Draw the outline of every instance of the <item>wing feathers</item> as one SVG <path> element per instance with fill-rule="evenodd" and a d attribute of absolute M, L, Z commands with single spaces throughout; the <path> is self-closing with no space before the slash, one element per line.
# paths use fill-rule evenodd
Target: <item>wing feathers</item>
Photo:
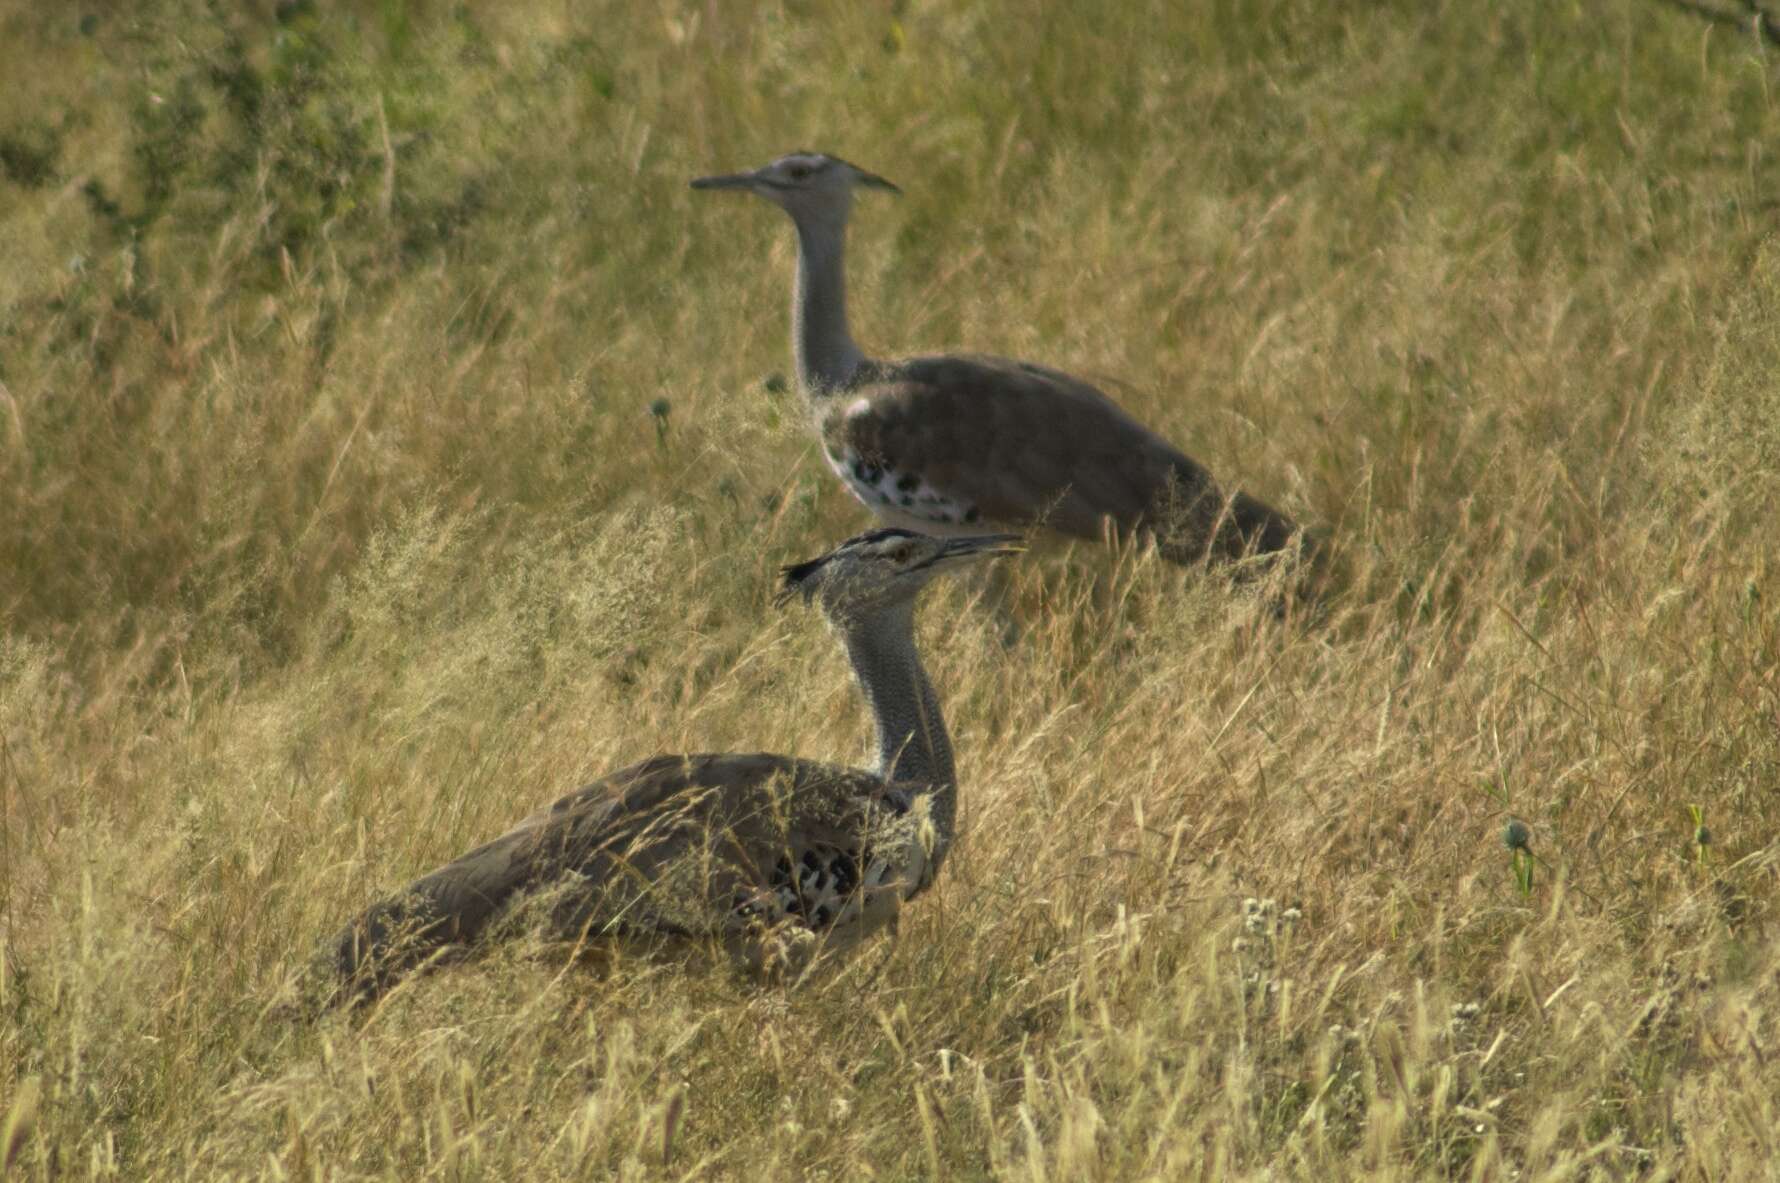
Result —
<path fill-rule="evenodd" d="M 569 937 L 593 928 L 675 935 L 722 932 L 745 903 L 768 892 L 772 871 L 783 859 L 793 863 L 808 849 L 856 849 L 899 813 L 885 783 L 872 774 L 769 754 L 661 756 L 621 770 L 565 796 L 500 836 L 415 881 L 404 891 L 376 904 L 341 932 L 334 942 L 334 969 L 361 994 L 376 993 L 412 967 L 452 947 L 472 943 L 523 897 L 555 889 L 548 906 L 551 927 Z"/>
<path fill-rule="evenodd" d="M 1209 551 L 1228 555 L 1285 548 L 1297 528 L 1290 518 L 1242 492 L 1229 499 L 1203 467 L 1135 420 L 1094 387 L 1051 369 L 989 357 L 961 355 L 872 364 L 820 425 L 831 455 L 854 454 L 871 463 L 912 473 L 957 502 L 975 508 L 985 521 L 1013 524 L 1040 522 L 1074 537 L 1097 538 L 1107 517 L 1124 530 L 1150 530 L 1160 534 L 1171 557 L 1196 557 Z"/>

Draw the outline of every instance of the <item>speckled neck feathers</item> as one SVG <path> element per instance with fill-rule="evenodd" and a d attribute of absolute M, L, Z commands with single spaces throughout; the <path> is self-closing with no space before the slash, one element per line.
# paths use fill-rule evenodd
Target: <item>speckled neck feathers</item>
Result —
<path fill-rule="evenodd" d="M 913 629 L 914 604 L 912 600 L 894 607 L 890 616 L 836 625 L 850 658 L 861 692 L 873 714 L 878 752 L 878 774 L 888 781 L 919 786 L 932 793 L 931 805 L 937 840 L 931 859 L 937 864 L 952 836 L 956 806 L 956 778 L 953 755 L 939 700 L 916 651 Z"/>
<path fill-rule="evenodd" d="M 807 397 L 815 398 L 847 388 L 864 357 L 850 335 L 847 317 L 844 265 L 846 210 L 834 215 L 807 215 L 795 218 L 798 241 L 798 263 L 793 302 L 793 349 L 800 386 Z"/>

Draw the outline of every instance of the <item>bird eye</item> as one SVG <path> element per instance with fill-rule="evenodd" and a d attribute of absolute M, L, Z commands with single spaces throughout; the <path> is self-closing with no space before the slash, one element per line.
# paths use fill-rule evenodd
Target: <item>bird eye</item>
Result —
<path fill-rule="evenodd" d="M 787 167 L 787 175 L 794 180 L 800 180 L 807 179 L 813 170 L 808 166 L 803 164 L 794 164 Z"/>
<path fill-rule="evenodd" d="M 911 557 L 913 552 L 912 546 L 905 544 L 897 547 L 889 552 L 889 556 L 892 561 L 900 563 L 908 561 Z"/>

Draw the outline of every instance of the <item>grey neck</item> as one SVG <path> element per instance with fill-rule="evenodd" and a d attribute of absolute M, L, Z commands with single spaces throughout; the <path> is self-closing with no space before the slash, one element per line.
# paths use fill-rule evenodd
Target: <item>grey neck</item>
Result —
<path fill-rule="evenodd" d="M 847 318 L 844 265 L 846 211 L 838 215 L 808 214 L 795 218 L 798 240 L 798 263 L 793 305 L 793 348 L 800 386 L 808 397 L 817 397 L 844 388 L 864 357 L 850 336 Z"/>
<path fill-rule="evenodd" d="M 925 672 L 915 646 L 913 628 L 913 602 L 898 606 L 892 619 L 881 617 L 840 628 L 859 686 L 873 714 L 878 751 L 878 773 L 888 781 L 917 785 L 931 794 L 932 817 L 937 833 L 933 857 L 936 863 L 950 843 L 954 829 L 956 809 L 956 778 L 953 755 L 939 700 Z"/>

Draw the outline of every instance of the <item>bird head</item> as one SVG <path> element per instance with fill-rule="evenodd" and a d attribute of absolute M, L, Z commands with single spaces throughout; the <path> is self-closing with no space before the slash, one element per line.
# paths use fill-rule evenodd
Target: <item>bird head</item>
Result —
<path fill-rule="evenodd" d="M 852 624 L 913 602 L 920 590 L 937 575 L 980 559 L 1015 553 L 1022 549 L 1019 535 L 1001 534 L 940 538 L 895 527 L 875 528 L 845 541 L 819 557 L 783 568 L 783 583 L 776 602 L 783 603 L 800 594 L 807 603 L 818 602 L 827 616 L 838 625 Z"/>
<path fill-rule="evenodd" d="M 893 183 L 837 157 L 820 152 L 798 151 L 780 157 L 752 172 L 703 177 L 690 182 L 693 189 L 730 189 L 750 191 L 781 207 L 795 219 L 824 218 L 846 220 L 855 188 L 874 188 L 901 193 Z"/>

